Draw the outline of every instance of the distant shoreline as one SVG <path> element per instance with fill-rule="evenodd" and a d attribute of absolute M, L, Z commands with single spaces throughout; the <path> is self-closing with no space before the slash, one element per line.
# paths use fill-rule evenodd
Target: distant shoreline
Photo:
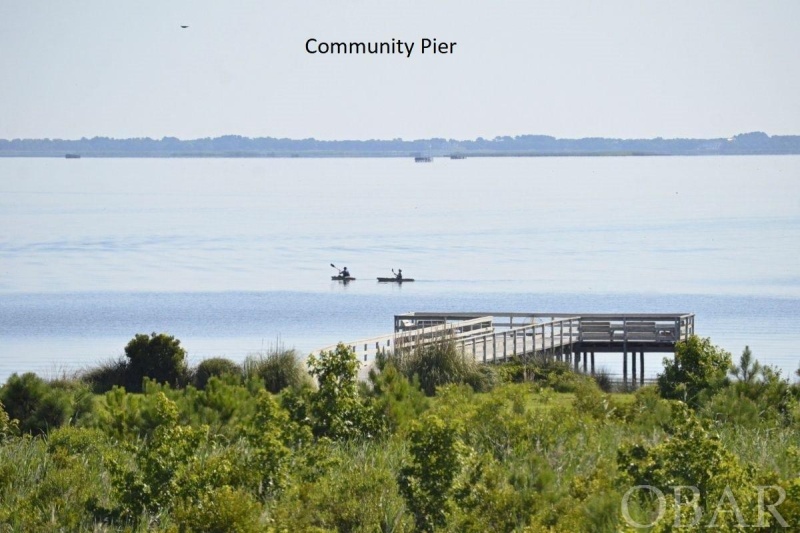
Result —
<path fill-rule="evenodd" d="M 102 157 L 193 158 L 200 157 L 233 158 L 274 158 L 421 157 L 453 157 L 457 159 L 472 157 L 593 157 L 600 156 L 629 157 L 633 156 L 746 155 L 800 155 L 800 136 L 770 136 L 762 132 L 750 132 L 727 138 L 703 139 L 625 139 L 601 138 L 561 139 L 544 135 L 529 135 L 496 137 L 492 139 L 461 140 L 438 138 L 410 140 L 397 139 L 385 140 L 340 140 L 292 139 L 265 137 L 253 138 L 231 135 L 213 138 L 182 140 L 174 137 L 117 139 L 105 137 L 84 138 L 76 140 L 50 139 L 0 139 L 0 157 L 64 157 L 68 155 L 75 160 L 81 157 Z"/>
<path fill-rule="evenodd" d="M 315 153 L 287 154 L 239 154 L 233 153 L 173 154 L 118 154 L 111 153 L 107 154 L 82 154 L 78 157 L 69 159 L 348 159 L 413 159 L 418 154 L 380 154 L 368 153 L 364 154 L 354 153 L 319 154 Z M 577 158 L 600 157 L 685 157 L 750 156 L 767 156 L 800 155 L 800 149 L 796 152 L 761 152 L 739 153 L 645 153 L 610 152 L 562 153 L 480 153 L 460 154 L 462 159 L 487 158 L 562 158 L 573 157 Z M 0 158 L 57 159 L 65 159 L 65 154 L 24 154 L 0 153 Z M 434 155 L 429 156 L 433 159 L 451 159 L 450 154 Z"/>

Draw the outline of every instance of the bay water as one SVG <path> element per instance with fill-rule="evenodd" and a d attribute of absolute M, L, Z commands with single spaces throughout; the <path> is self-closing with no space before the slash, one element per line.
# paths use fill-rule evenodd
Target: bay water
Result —
<path fill-rule="evenodd" d="M 237 360 L 279 344 L 306 352 L 323 346 L 391 332 L 394 314 L 411 311 L 588 312 L 695 312 L 697 332 L 733 353 L 735 360 L 747 344 L 762 363 L 777 365 L 789 377 L 798 367 L 800 289 L 800 156 L 618 157 L 436 159 L 428 165 L 407 158 L 363 159 L 94 159 L 0 158 L 0 384 L 13 372 L 34 371 L 49 378 L 121 356 L 125 345 L 136 333 L 166 332 L 180 338 L 193 364 L 206 357 L 225 356 Z M 398 268 L 418 281 L 400 287 L 375 282 Z M 357 280 L 346 285 L 331 281 L 332 265 L 347 267 Z M 611 374 L 620 372 L 621 356 L 610 355 L 599 361 Z M 661 370 L 648 359 L 648 376 Z"/>

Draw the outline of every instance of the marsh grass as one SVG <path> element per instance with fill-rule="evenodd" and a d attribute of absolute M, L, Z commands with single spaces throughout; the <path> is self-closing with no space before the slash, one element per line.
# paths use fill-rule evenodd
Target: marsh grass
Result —
<path fill-rule="evenodd" d="M 592 377 L 600 389 L 605 392 L 608 393 L 612 392 L 614 388 L 614 384 L 612 379 L 609 373 L 606 368 L 602 368 L 592 376 Z"/>
<path fill-rule="evenodd" d="M 82 370 L 78 374 L 79 378 L 90 386 L 93 392 L 97 394 L 101 394 L 111 390 L 115 386 L 124 387 L 127 379 L 128 365 L 128 360 L 121 356 L 115 359 L 109 359 L 93 367 Z"/>
<path fill-rule="evenodd" d="M 430 343 L 420 346 L 415 346 L 413 350 L 390 356 L 394 366 L 411 381 L 416 380 L 427 396 L 435 396 L 436 388 L 448 384 L 467 384 L 477 391 L 489 391 L 497 380 L 494 370 L 487 366 L 481 369 L 474 359 L 465 356 L 452 337 L 444 336 Z"/>
<path fill-rule="evenodd" d="M 758 465 L 760 469 L 774 472 L 782 477 L 789 478 L 797 476 L 800 469 L 800 462 L 796 453 L 787 453 L 789 449 L 800 447 L 800 428 L 796 427 L 748 428 L 730 424 L 714 428 L 726 448 L 738 456 L 743 464 Z"/>
<path fill-rule="evenodd" d="M 254 379 L 261 381 L 267 390 L 275 394 L 288 387 L 293 388 L 300 388 L 311 384 L 311 379 L 304 367 L 295 349 L 287 349 L 279 345 L 266 352 L 252 354 L 247 357 L 242 365 L 242 374 L 245 382 Z"/>

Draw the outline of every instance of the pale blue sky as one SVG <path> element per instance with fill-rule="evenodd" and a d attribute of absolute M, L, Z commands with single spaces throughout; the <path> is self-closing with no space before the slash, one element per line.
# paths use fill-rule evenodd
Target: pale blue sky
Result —
<path fill-rule="evenodd" d="M 759 129 L 771 134 L 800 134 L 800 3 L 796 0 L 645 1 L 641 0 L 485 0 L 374 0 L 216 1 L 0 0 L 0 138 L 41 137 L 49 138 L 168 136 L 192 138 L 230 134 L 300 138 L 343 139 L 444 137 L 469 138 L 533 133 L 567 137 L 720 137 Z M 385 41 L 393 38 L 418 42 L 425 37 L 459 42 L 452 56 L 310 56 L 303 46 L 309 37 L 324 41 Z"/>

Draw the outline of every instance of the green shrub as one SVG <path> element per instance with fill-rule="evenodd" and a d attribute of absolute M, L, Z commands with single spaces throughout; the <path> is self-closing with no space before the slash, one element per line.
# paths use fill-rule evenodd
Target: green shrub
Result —
<path fill-rule="evenodd" d="M 507 384 L 496 389 L 490 395 L 478 395 L 464 396 L 454 387 L 442 388 L 440 400 L 432 410 L 441 418 L 461 422 L 464 428 L 463 436 L 464 442 L 481 454 L 490 454 L 499 461 L 505 461 L 513 452 L 514 445 L 529 446 L 530 422 L 531 412 L 523 399 L 532 389 L 531 384 Z"/>
<path fill-rule="evenodd" d="M 411 382 L 389 361 L 382 365 L 379 372 L 373 368 L 370 372 L 369 376 L 372 387 L 371 393 L 374 408 L 376 412 L 385 422 L 387 429 L 390 433 L 396 432 L 399 428 L 407 426 L 410 422 L 417 419 L 422 413 L 428 409 L 429 402 L 427 398 L 417 385 Z"/>
<path fill-rule="evenodd" d="M 519 383 L 527 380 L 527 377 L 524 366 L 519 361 L 511 361 L 495 365 L 496 371 L 499 380 L 504 383 Z"/>
<path fill-rule="evenodd" d="M 750 374 L 747 380 L 741 379 L 722 389 L 703 404 L 702 409 L 703 415 L 718 422 L 751 428 L 791 424 L 794 417 L 792 412 L 796 404 L 788 381 L 781 378 L 780 371 L 770 366 L 761 367 L 757 362 L 758 374 Z"/>
<path fill-rule="evenodd" d="M 60 388 L 53 387 L 33 373 L 27 373 L 20 376 L 16 373 L 11 376 L 0 390 L 0 400 L 6 407 L 9 416 L 19 422 L 19 428 L 22 432 L 37 434 L 46 433 L 49 429 L 58 427 L 65 423 L 73 413 L 73 399 L 67 390 Z"/>
<path fill-rule="evenodd" d="M 637 427 L 646 434 L 651 434 L 657 430 L 662 430 L 668 426 L 672 419 L 672 412 L 671 401 L 663 399 L 660 395 L 657 386 L 653 385 L 642 386 L 634 392 L 635 398 L 633 404 L 628 404 L 620 408 L 621 414 L 628 423 Z"/>
<path fill-rule="evenodd" d="M 249 445 L 249 451 L 245 459 L 246 469 L 250 474 L 252 488 L 265 496 L 273 495 L 285 486 L 289 477 L 289 462 L 294 448 L 299 448 L 310 443 L 312 436 L 307 426 L 301 426 L 289 418 L 289 413 L 278 404 L 270 393 L 263 390 L 258 395 L 256 410 L 251 421 L 241 427 L 241 434 Z"/>
<path fill-rule="evenodd" d="M 411 462 L 402 468 L 398 476 L 398 486 L 408 508 L 414 516 L 417 531 L 431 532 L 446 525 L 453 508 L 452 497 L 456 478 L 460 475 L 462 457 L 465 451 L 454 428 L 434 415 L 425 415 L 421 422 L 414 425 L 409 436 L 409 447 Z"/>
<path fill-rule="evenodd" d="M 655 531 L 671 531 L 676 519 L 674 512 L 675 507 L 671 494 L 674 486 L 697 487 L 700 499 L 700 512 L 705 518 L 702 524 L 707 524 L 713 516 L 717 519 L 716 525 L 726 531 L 734 531 L 737 525 L 737 516 L 726 507 L 726 511 L 716 514 L 718 502 L 729 502 L 732 497 L 741 509 L 745 524 L 754 524 L 758 513 L 756 500 L 759 482 L 748 468 L 724 446 L 717 435 L 708 431 L 686 405 L 680 402 L 672 402 L 672 421 L 667 429 L 671 437 L 657 444 L 642 442 L 625 445 L 619 450 L 617 462 L 621 473 L 620 485 L 627 488 L 644 485 L 652 485 L 667 494 L 666 516 L 657 524 Z M 653 501 L 642 498 L 638 501 L 644 514 L 652 517 Z M 691 523 L 695 513 L 685 513 L 692 508 L 688 505 L 680 509 L 683 524 Z M 639 495 L 652 495 L 650 491 L 643 491 Z M 649 518 L 642 518 L 639 522 L 649 522 Z"/>
<path fill-rule="evenodd" d="M 606 420 L 612 417 L 617 409 L 610 395 L 604 393 L 592 379 L 585 379 L 576 385 L 574 406 L 576 411 L 582 414 L 586 414 L 595 419 L 600 420 Z"/>
<path fill-rule="evenodd" d="M 485 455 L 480 456 L 474 455 L 467 458 L 461 475 L 454 485 L 453 499 L 457 508 L 452 514 L 450 521 L 450 530 L 468 533 L 480 533 L 492 531 L 519 531 L 528 525 L 532 510 L 542 501 L 541 494 L 531 487 L 515 486 L 515 475 L 509 475 L 509 465 L 498 461 L 493 457 Z"/>
<path fill-rule="evenodd" d="M 105 449 L 105 438 L 96 431 L 65 426 L 53 430 L 44 438 L 19 438 L 0 446 L 0 531 L 48 532 L 53 531 L 95 531 L 96 520 L 89 509 L 93 502 L 103 499 L 108 492 L 102 456 Z"/>
<path fill-rule="evenodd" d="M 128 360 L 127 371 L 127 389 L 136 393 L 142 391 L 142 380 L 147 377 L 160 383 L 167 383 L 175 387 L 186 385 L 188 374 L 188 367 L 186 361 L 186 352 L 180 345 L 180 341 L 174 337 L 164 333 L 158 334 L 154 332 L 149 337 L 144 334 L 138 334 L 125 346 L 125 353 Z"/>
<path fill-rule="evenodd" d="M 572 393 L 576 391 L 585 384 L 585 378 L 581 375 L 568 370 L 567 372 L 555 371 L 549 372 L 543 381 L 543 384 L 552 388 L 555 392 L 564 393 Z"/>
<path fill-rule="evenodd" d="M 155 428 L 149 438 L 137 446 L 131 446 L 134 462 L 133 466 L 127 461 L 113 460 L 109 462 L 112 484 L 119 503 L 113 514 L 127 520 L 138 520 L 146 512 L 153 513 L 170 508 L 179 496 L 187 497 L 187 491 L 206 489 L 209 487 L 198 487 L 196 483 L 188 484 L 186 476 L 191 476 L 196 470 L 197 466 L 193 460 L 200 444 L 207 440 L 207 426 L 193 427 L 178 425 L 178 409 L 174 402 L 168 399 L 164 393 L 155 394 L 156 410 Z"/>
<path fill-rule="evenodd" d="M 15 419 L 11 419 L 5 410 L 1 401 L 0 404 L 0 444 L 2 444 L 4 440 L 16 434 L 18 430 L 18 421 Z"/>
<path fill-rule="evenodd" d="M 193 383 L 196 388 L 203 390 L 211 377 L 235 376 L 239 382 L 242 378 L 242 368 L 235 362 L 225 358 L 211 358 L 203 360 L 195 369 L 193 375 Z"/>
<path fill-rule="evenodd" d="M 259 504 L 252 495 L 242 490 L 225 485 L 221 487 L 212 489 L 206 493 L 201 495 L 198 500 L 182 500 L 176 507 L 174 513 L 174 520 L 178 525 L 180 531 L 187 531 L 199 533 L 260 533 L 266 530 L 261 518 L 262 512 Z"/>
<path fill-rule="evenodd" d="M 318 389 L 310 393 L 309 397 L 311 421 L 315 435 L 335 439 L 346 439 L 375 436 L 382 430 L 374 413 L 363 401 L 359 391 L 357 375 L 360 364 L 354 352 L 348 347 L 340 343 L 334 351 L 323 351 L 317 355 L 311 355 L 308 360 L 309 372 L 318 382 Z"/>
<path fill-rule="evenodd" d="M 477 365 L 476 371 L 468 375 L 465 382 L 467 384 L 476 392 L 489 392 L 499 385 L 501 381 L 500 377 L 496 369 L 489 365 Z"/>
<path fill-rule="evenodd" d="M 89 455 L 100 456 L 107 448 L 108 439 L 102 431 L 92 428 L 79 428 L 72 426 L 64 426 L 51 432 L 47 437 L 47 450 L 51 455 L 72 456 Z"/>
<path fill-rule="evenodd" d="M 658 376 L 658 386 L 661 397 L 680 400 L 695 408 L 727 383 L 727 375 L 732 367 L 731 354 L 711 344 L 710 339 L 692 336 L 687 341 L 676 343 L 674 358 L 664 358 L 664 372 Z"/>
<path fill-rule="evenodd" d="M 389 443 L 377 445 L 373 442 L 349 443 L 334 448 L 329 467 L 325 472 L 312 482 L 299 483 L 287 490 L 271 510 L 276 531 L 333 531 L 369 533 L 383 531 L 403 532 L 412 530 L 411 517 L 405 513 L 405 505 L 397 489 L 395 474 L 402 454 L 400 446 Z"/>

